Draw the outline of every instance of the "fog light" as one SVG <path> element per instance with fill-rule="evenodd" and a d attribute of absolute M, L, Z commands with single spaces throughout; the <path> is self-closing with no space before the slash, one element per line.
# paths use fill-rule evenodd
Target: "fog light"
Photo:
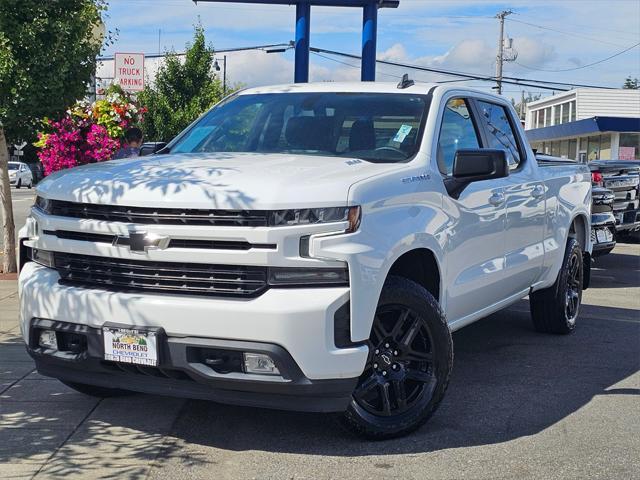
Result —
<path fill-rule="evenodd" d="M 39 346 L 49 349 L 57 350 L 58 348 L 56 333 L 54 330 L 42 330 L 39 335 Z"/>
<path fill-rule="evenodd" d="M 250 373 L 266 375 L 279 375 L 280 373 L 272 359 L 267 354 L 253 353 L 248 353 L 244 352 L 244 364 L 246 373 Z"/>

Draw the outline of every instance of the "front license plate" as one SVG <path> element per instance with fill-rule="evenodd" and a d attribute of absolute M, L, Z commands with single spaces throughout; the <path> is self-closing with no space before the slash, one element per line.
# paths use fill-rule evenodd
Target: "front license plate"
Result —
<path fill-rule="evenodd" d="M 156 332 L 134 329 L 107 327 L 103 327 L 104 353 L 105 360 L 117 362 L 136 364 L 151 366 L 157 366 L 158 360 L 157 338 Z"/>
<path fill-rule="evenodd" d="M 613 236 L 610 230 L 608 229 L 602 229 L 596 231 L 596 235 L 598 243 L 605 243 L 610 242 L 613 240 Z"/>

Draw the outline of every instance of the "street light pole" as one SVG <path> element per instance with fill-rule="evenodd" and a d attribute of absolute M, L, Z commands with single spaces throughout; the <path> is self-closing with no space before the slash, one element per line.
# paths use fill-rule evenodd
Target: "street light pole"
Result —
<path fill-rule="evenodd" d="M 223 96 L 226 96 L 227 84 L 227 79 L 226 81 L 227 75 L 227 57 L 225 54 L 223 57 Z"/>

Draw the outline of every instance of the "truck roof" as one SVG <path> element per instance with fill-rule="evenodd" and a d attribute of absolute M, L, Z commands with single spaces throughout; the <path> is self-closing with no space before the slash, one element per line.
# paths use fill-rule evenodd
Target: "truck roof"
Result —
<path fill-rule="evenodd" d="M 252 87 L 238 92 L 239 95 L 273 93 L 292 93 L 315 92 L 376 93 L 426 94 L 434 87 L 438 87 L 439 91 L 443 93 L 450 90 L 462 91 L 471 93 L 475 93 L 505 100 L 504 97 L 475 88 L 457 85 L 445 85 L 436 83 L 418 82 L 411 86 L 404 88 L 398 88 L 398 82 L 311 82 L 313 83 L 284 84 L 268 86 Z"/>
<path fill-rule="evenodd" d="M 309 92 L 344 92 L 367 93 L 401 93 L 426 94 L 433 87 L 439 85 L 434 83 L 417 83 L 404 89 L 399 89 L 396 82 L 315 82 L 311 83 L 286 84 L 248 88 L 239 93 L 242 94 L 282 93 Z"/>

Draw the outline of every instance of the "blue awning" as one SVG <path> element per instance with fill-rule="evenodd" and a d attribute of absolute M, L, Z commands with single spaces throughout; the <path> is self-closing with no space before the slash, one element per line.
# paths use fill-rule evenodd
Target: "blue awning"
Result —
<path fill-rule="evenodd" d="M 526 131 L 527 138 L 531 141 L 536 141 L 551 140 L 566 137 L 574 137 L 605 132 L 640 132 L 640 118 L 606 117 L 593 117 L 587 119 L 541 128 Z"/>

